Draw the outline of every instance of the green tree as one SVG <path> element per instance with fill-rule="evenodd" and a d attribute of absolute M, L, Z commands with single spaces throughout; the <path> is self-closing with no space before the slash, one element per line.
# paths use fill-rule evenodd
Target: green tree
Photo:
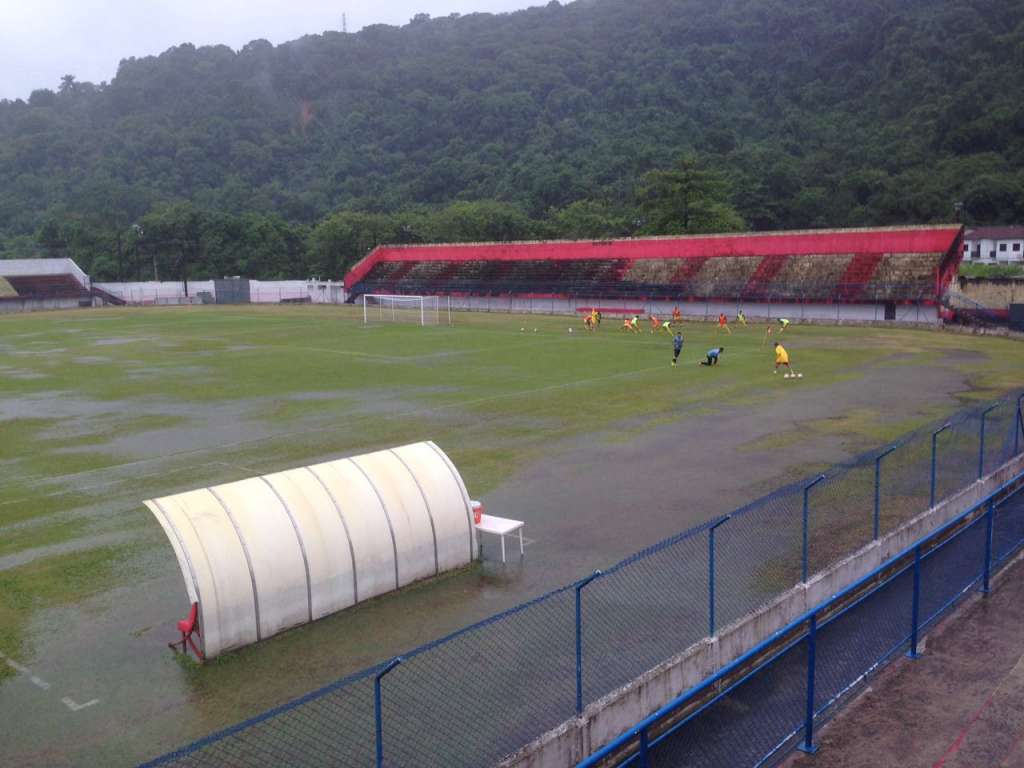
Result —
<path fill-rule="evenodd" d="M 640 205 L 647 219 L 642 228 L 645 233 L 661 235 L 740 231 L 746 228 L 743 219 L 728 201 L 729 184 L 721 173 L 702 168 L 693 156 L 683 156 L 672 169 L 647 172 L 639 191 Z"/>

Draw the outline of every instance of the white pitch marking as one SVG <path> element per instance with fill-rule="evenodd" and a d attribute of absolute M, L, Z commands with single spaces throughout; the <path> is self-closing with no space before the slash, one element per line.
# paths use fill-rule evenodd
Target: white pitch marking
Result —
<path fill-rule="evenodd" d="M 99 699 L 93 699 L 82 704 L 77 704 L 74 700 L 69 697 L 64 697 L 60 700 L 72 711 L 79 711 L 83 709 L 99 703 Z"/>
<path fill-rule="evenodd" d="M 32 674 L 29 679 L 35 685 L 40 688 L 44 690 L 48 690 L 52 687 L 51 684 Z"/>
<path fill-rule="evenodd" d="M 6 662 L 8 666 L 21 674 L 30 675 L 31 673 L 29 669 L 7 657 Z"/>

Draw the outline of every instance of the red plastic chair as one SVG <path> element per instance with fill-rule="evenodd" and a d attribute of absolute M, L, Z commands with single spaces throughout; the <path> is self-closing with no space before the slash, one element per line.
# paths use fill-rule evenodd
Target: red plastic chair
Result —
<path fill-rule="evenodd" d="M 180 641 L 167 644 L 172 649 L 177 651 L 180 646 L 181 652 L 186 653 L 190 647 L 200 661 L 205 661 L 204 655 L 194 641 L 193 635 L 197 635 L 201 637 L 201 633 L 198 621 L 198 603 L 193 603 L 187 618 L 177 622 L 177 628 L 181 632 L 182 636 Z"/>

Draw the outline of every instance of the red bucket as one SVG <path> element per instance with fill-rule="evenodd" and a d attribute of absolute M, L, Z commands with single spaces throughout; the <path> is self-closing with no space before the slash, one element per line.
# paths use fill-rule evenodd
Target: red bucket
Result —
<path fill-rule="evenodd" d="M 478 525 L 481 523 L 483 511 L 483 506 L 480 502 L 476 501 L 471 501 L 471 507 L 473 512 L 473 516 L 474 524 Z"/>

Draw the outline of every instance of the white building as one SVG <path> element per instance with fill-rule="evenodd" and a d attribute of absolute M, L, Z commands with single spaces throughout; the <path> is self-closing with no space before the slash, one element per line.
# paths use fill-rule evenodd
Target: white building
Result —
<path fill-rule="evenodd" d="M 982 227 L 966 230 L 964 242 L 964 261 L 971 263 L 1024 263 L 1024 226 L 1004 226 L 1002 227 Z"/>

